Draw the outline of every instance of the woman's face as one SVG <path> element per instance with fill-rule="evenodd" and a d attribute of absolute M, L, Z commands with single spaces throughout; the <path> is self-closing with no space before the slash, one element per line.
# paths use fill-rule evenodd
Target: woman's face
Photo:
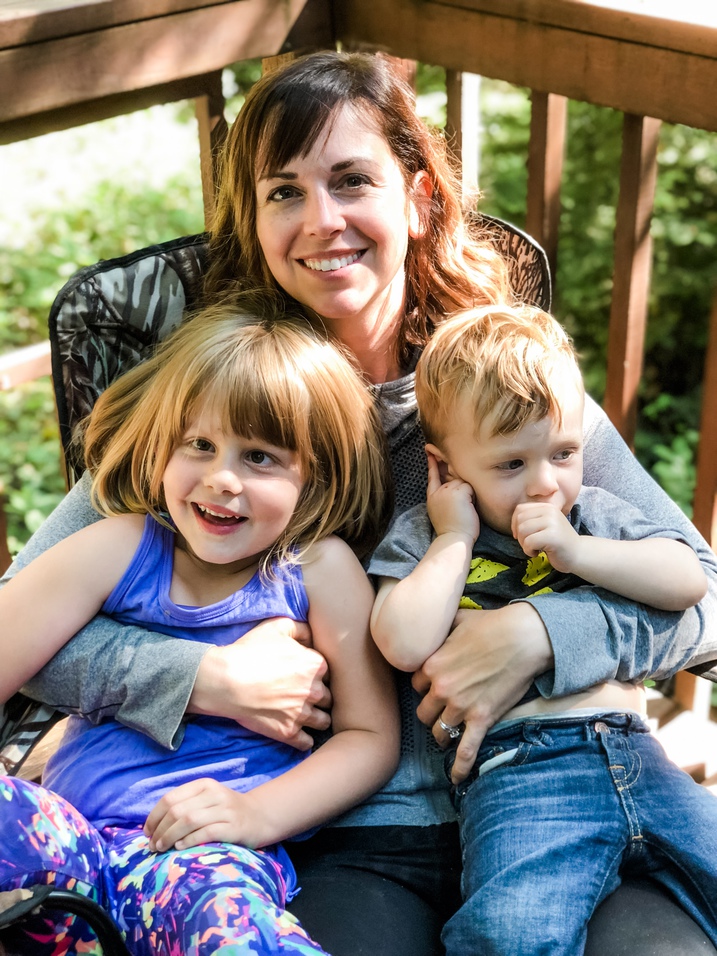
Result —
<path fill-rule="evenodd" d="M 283 169 L 271 169 L 257 181 L 257 236 L 270 272 L 281 287 L 295 299 L 324 317 L 339 339 L 356 335 L 355 322 L 362 322 L 365 333 L 395 322 L 403 311 L 405 279 L 404 266 L 409 236 L 418 236 L 420 225 L 414 199 L 407 194 L 401 169 L 384 137 L 364 114 L 345 106 L 339 111 L 307 155 L 293 158 Z"/>

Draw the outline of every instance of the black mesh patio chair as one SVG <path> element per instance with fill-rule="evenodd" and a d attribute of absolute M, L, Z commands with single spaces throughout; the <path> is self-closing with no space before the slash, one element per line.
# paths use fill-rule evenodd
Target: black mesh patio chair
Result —
<path fill-rule="evenodd" d="M 77 424 L 90 412 L 97 398 L 114 379 L 149 356 L 157 344 L 182 322 L 183 316 L 197 304 L 202 276 L 207 264 L 207 235 L 184 237 L 86 267 L 75 273 L 60 290 L 51 308 L 49 323 L 54 389 L 68 481 L 72 485 L 82 470 L 72 442 Z M 546 253 L 532 238 L 514 226 L 489 216 L 478 219 L 509 263 L 514 289 L 523 300 L 549 310 L 551 301 L 551 279 Z M 33 747 L 64 714 L 17 693 L 0 711 L 0 768 L 7 774 L 18 774 Z M 79 894 L 41 886 L 32 888 L 32 896 L 15 904 L 0 914 L 0 931 L 36 910 L 62 910 L 86 918 L 109 956 L 123 956 L 128 952 L 116 927 L 99 905 Z"/>

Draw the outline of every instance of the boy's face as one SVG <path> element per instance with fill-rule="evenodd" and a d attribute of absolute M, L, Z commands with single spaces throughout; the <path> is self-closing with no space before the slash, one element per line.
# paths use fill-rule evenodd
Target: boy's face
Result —
<path fill-rule="evenodd" d="M 497 531 L 511 536 L 511 519 L 517 505 L 526 502 L 550 502 L 567 515 L 574 504 L 582 483 L 583 423 L 583 398 L 573 393 L 571 401 L 565 402 L 561 426 L 550 416 L 527 424 L 510 435 L 492 435 L 492 418 L 485 419 L 476 435 L 473 412 L 468 398 L 459 398 L 451 419 L 451 425 L 439 448 L 429 445 L 429 449 L 443 462 L 442 471 L 451 477 L 458 477 L 472 486 L 479 518 Z"/>

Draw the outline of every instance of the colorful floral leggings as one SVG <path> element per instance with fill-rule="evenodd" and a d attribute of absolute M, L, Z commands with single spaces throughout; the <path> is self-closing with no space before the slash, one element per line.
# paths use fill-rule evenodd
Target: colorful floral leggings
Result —
<path fill-rule="evenodd" d="M 150 852 L 142 829 L 107 828 L 99 832 L 63 799 L 46 789 L 16 778 L 0 777 L 0 892 L 44 883 L 77 891 L 99 902 L 119 925 L 133 956 L 207 956 L 220 950 L 223 956 L 283 954 L 294 956 L 318 956 L 324 952 L 284 908 L 294 882 L 293 868 L 281 846 L 275 852 L 251 850 L 230 844 L 218 843 L 158 854 Z M 35 916 L 3 932 L 1 939 L 8 956 L 94 956 L 102 951 L 83 920 L 53 914 L 53 918 Z"/>

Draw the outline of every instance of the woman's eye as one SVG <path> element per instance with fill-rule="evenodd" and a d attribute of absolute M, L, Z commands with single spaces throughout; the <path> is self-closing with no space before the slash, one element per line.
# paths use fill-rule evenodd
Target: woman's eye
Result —
<path fill-rule="evenodd" d="M 297 195 L 297 191 L 294 186 L 282 185 L 272 190 L 267 197 L 267 201 L 272 202 L 281 202 L 292 198 Z"/>
<path fill-rule="evenodd" d="M 358 188 L 369 184 L 370 180 L 364 174 L 353 173 L 346 176 L 343 182 L 346 187 L 353 189 Z"/>

